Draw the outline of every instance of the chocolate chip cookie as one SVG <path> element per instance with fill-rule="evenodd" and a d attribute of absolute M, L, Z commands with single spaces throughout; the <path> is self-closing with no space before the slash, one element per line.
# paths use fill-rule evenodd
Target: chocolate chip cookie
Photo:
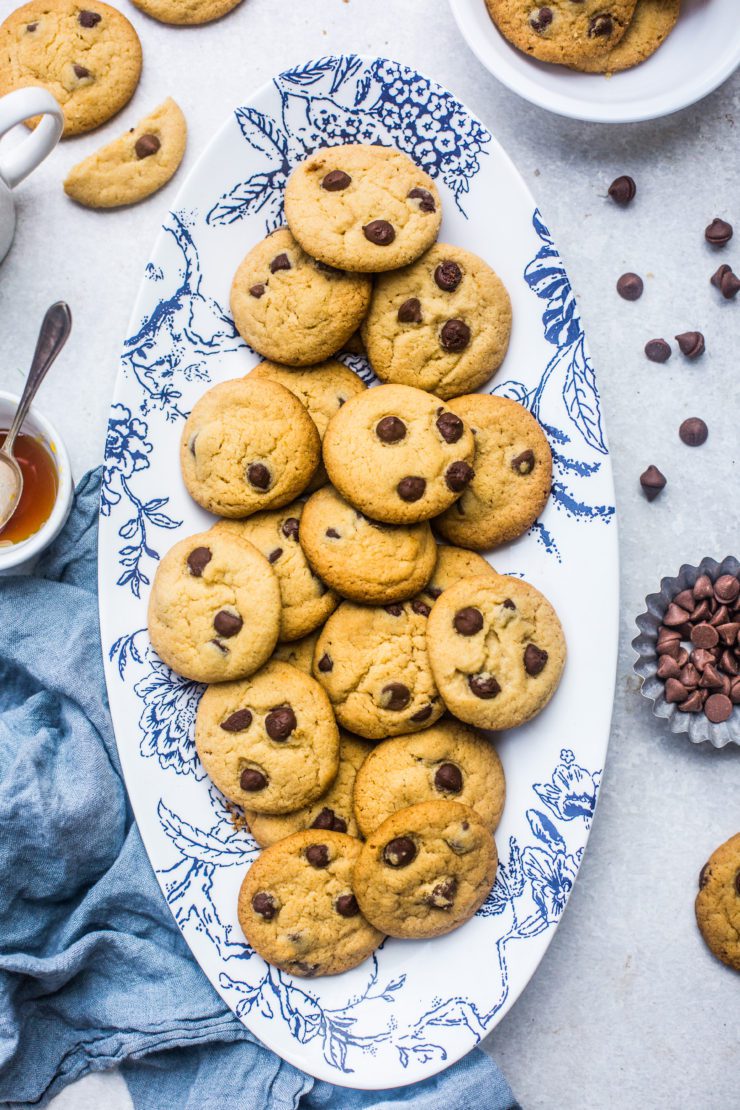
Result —
<path fill-rule="evenodd" d="M 281 598 L 281 616 L 279 636 L 280 641 L 298 640 L 320 627 L 339 604 L 339 597 L 314 573 L 299 543 L 299 527 L 304 506 L 303 502 L 297 501 L 281 509 L 258 513 L 243 520 L 222 521 L 213 527 L 215 532 L 228 531 L 249 541 L 265 556 L 277 575 Z"/>
<path fill-rule="evenodd" d="M 387 523 L 415 523 L 436 516 L 447 508 L 461 495 L 473 477 L 474 438 L 472 432 L 461 419 L 428 393 L 405 385 L 383 385 L 369 390 L 348 402 L 331 420 L 324 437 L 324 462 L 331 481 L 342 496 L 353 506 L 372 518 Z"/>
<path fill-rule="evenodd" d="M 273 362 L 262 362 L 246 376 L 250 379 L 266 379 L 278 382 L 293 393 L 307 409 L 315 424 L 322 440 L 330 419 L 348 400 L 367 388 L 364 382 L 353 372 L 338 361 L 330 360 L 304 370 L 287 368 Z M 322 461 L 306 491 L 310 493 L 325 485 L 328 478 Z"/>
<path fill-rule="evenodd" d="M 357 329 L 368 308 L 371 291 L 370 278 L 327 266 L 304 251 L 287 228 L 280 228 L 249 251 L 237 270 L 232 283 L 230 302 L 235 325 L 246 342 L 265 358 L 289 365 L 306 366 L 321 362 L 337 352 Z"/>
<path fill-rule="evenodd" d="M 476 390 L 498 370 L 507 351 L 511 330 L 512 314 L 510 298 L 502 282 L 486 262 L 470 252 L 449 244 L 436 244 L 412 265 L 377 278 L 369 311 L 361 329 L 368 356 L 375 372 L 381 380 L 418 387 L 447 399 Z"/>
<path fill-rule="evenodd" d="M 41 86 L 51 92 L 62 108 L 64 115 L 64 137 L 90 131 L 114 116 L 131 99 L 139 80 L 142 62 L 141 43 L 131 23 L 116 9 L 98 0 L 32 0 L 11 13 L 0 26 L 0 96 L 22 87 Z"/>
<path fill-rule="evenodd" d="M 716 849 L 702 869 L 699 878 L 699 892 L 696 898 L 695 907 L 697 923 L 705 941 L 715 956 L 731 968 L 740 971 L 740 832 Z"/>
<path fill-rule="evenodd" d="M 196 502 L 217 515 L 232 518 L 246 517 L 258 511 L 282 506 L 290 502 L 306 488 L 317 468 L 320 456 L 320 440 L 316 426 L 305 408 L 291 392 L 275 382 L 235 379 L 212 387 L 195 405 L 185 425 L 181 439 L 180 460 L 185 485 Z"/>
<path fill-rule="evenodd" d="M 430 579 L 421 591 L 420 598 L 431 605 L 447 588 L 463 578 L 485 575 L 496 576 L 496 571 L 483 557 L 469 550 L 452 546 L 438 545 L 435 567 Z"/>
<path fill-rule="evenodd" d="M 309 676 L 285 663 L 272 661 L 246 680 L 210 686 L 203 695 L 197 710 L 195 737 L 198 755 L 209 777 L 228 799 L 255 812 L 277 814 L 289 813 L 305 806 L 324 794 L 336 776 L 339 757 L 339 734 L 328 699 L 320 685 Z"/>
<path fill-rule="evenodd" d="M 380 272 L 406 265 L 425 251 L 436 240 L 442 217 L 440 197 L 433 180 L 398 149 L 374 145 L 356 144 L 321 148 L 297 166 L 289 177 L 285 194 L 285 214 L 292 233 L 310 255 L 331 266 L 359 272 Z"/>
<path fill-rule="evenodd" d="M 307 806 L 288 814 L 279 816 L 263 814 L 247 809 L 245 815 L 250 831 L 259 845 L 264 848 L 293 833 L 310 829 L 329 830 L 345 833 L 359 838 L 360 834 L 353 806 L 353 791 L 356 775 L 373 746 L 370 742 L 361 740 L 340 729 L 339 765 L 336 778 L 325 794 Z"/>
<path fill-rule="evenodd" d="M 446 718 L 421 733 L 389 739 L 374 747 L 357 773 L 354 788 L 354 806 L 360 832 L 367 837 L 391 815 L 409 806 L 428 801 L 455 801 L 474 809 L 492 832 L 498 826 L 505 802 L 505 782 L 503 768 L 493 745 L 487 736 L 451 718 Z"/>
<path fill-rule="evenodd" d="M 494 883 L 498 864 L 496 846 L 490 829 L 472 808 L 452 801 L 426 801 L 409 807 L 390 816 L 371 834 L 363 846 L 354 869 L 353 885 L 358 904 L 367 919 L 388 935 L 403 938 L 428 938 L 451 932 L 473 916 L 485 900 Z"/>
<path fill-rule="evenodd" d="M 151 17 L 163 23 L 175 25 L 201 25 L 223 17 L 237 6 L 242 0 L 132 0 L 135 6 Z"/>
<path fill-rule="evenodd" d="M 492 19 L 506 39 L 523 52 L 542 61 L 570 65 L 603 55 L 617 45 L 627 30 L 634 12 L 636 0 L 551 0 L 546 4 L 534 3 L 530 0 L 485 0 Z"/>
<path fill-rule="evenodd" d="M 680 0 L 638 0 L 633 17 L 621 41 L 605 55 L 570 63 L 571 68 L 584 72 L 611 74 L 625 70 L 641 63 L 654 54 L 675 26 L 680 13 Z"/>
<path fill-rule="evenodd" d="M 370 604 L 385 604 L 410 598 L 427 584 L 435 567 L 436 546 L 430 525 L 426 522 L 410 525 L 386 525 L 372 521 L 342 499 L 333 487 L 328 486 L 315 493 L 306 503 L 301 520 L 300 542 L 310 563 L 319 577 L 345 598 Z"/>
<path fill-rule="evenodd" d="M 407 603 L 394 603 L 384 607 L 370 607 L 344 601 L 324 625 L 315 649 L 313 673 L 329 695 L 337 718 L 344 727 L 368 739 L 379 739 L 427 728 L 443 714 L 444 707 L 433 680 L 426 648 L 426 622 L 431 608 L 423 601 L 415 600 Z"/>
<path fill-rule="evenodd" d="M 488 394 L 473 394 L 452 400 L 448 407 L 474 431 L 476 447 L 474 463 L 475 475 L 459 499 L 434 522 L 438 531 L 449 543 L 485 550 L 513 540 L 524 533 L 538 518 L 549 497 L 552 480 L 552 455 L 547 439 L 540 425 L 528 410 L 513 400 Z"/>
<path fill-rule="evenodd" d="M 280 619 L 280 593 L 276 575 L 265 558 L 250 544 L 236 536 L 211 532 L 193 535 L 175 544 L 158 564 L 149 600 L 148 625 L 152 645 L 163 660 L 176 672 L 195 681 L 216 683 L 248 676 L 267 660 L 276 644 Z"/>
<path fill-rule="evenodd" d="M 436 684 L 449 710 L 459 719 L 482 728 L 503 729 L 520 725 L 540 712 L 551 698 L 560 680 L 565 660 L 566 649 L 562 628 L 553 607 L 539 591 L 521 579 L 499 575 L 464 579 L 447 589 L 432 607 L 427 630 L 428 654 Z"/>

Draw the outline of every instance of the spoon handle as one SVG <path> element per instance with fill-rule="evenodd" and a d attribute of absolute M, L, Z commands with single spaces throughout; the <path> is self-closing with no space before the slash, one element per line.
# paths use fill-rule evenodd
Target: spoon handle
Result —
<path fill-rule="evenodd" d="M 60 301 L 52 305 L 47 311 L 41 326 L 31 366 L 14 420 L 2 447 L 7 453 L 12 454 L 14 442 L 26 416 L 34 397 L 46 374 L 64 345 L 70 333 L 72 320 L 70 308 L 66 303 Z"/>

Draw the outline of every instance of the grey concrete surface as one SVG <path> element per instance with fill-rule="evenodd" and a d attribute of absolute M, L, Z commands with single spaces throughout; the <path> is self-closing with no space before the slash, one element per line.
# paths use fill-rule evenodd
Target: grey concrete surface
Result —
<path fill-rule="evenodd" d="M 712 848 L 740 828 L 740 751 L 693 747 L 668 733 L 639 695 L 629 645 L 644 596 L 683 562 L 740 551 L 739 401 L 740 302 L 725 304 L 707 282 L 721 258 L 703 242 L 703 226 L 718 213 L 735 223 L 739 233 L 721 257 L 740 269 L 740 74 L 695 107 L 657 122 L 627 126 L 590 125 L 559 119 L 518 100 L 485 72 L 460 39 L 445 0 L 312 0 L 248 0 L 225 21 L 199 30 L 165 28 L 120 2 L 139 28 L 145 51 L 144 77 L 133 104 L 103 133 L 68 142 L 18 191 L 19 229 L 16 243 L 0 271 L 0 388 L 19 388 L 42 312 L 53 299 L 68 298 L 76 315 L 71 346 L 42 390 L 39 403 L 55 420 L 70 449 L 77 476 L 100 459 L 118 351 L 138 284 L 162 212 L 178 189 L 178 178 L 161 194 L 128 211 L 97 214 L 75 208 L 63 195 L 59 183 L 69 166 L 171 93 L 181 103 L 190 125 L 189 167 L 229 109 L 272 73 L 309 56 L 343 50 L 391 55 L 424 71 L 458 94 L 493 129 L 532 188 L 556 237 L 581 304 L 602 393 L 615 470 L 621 546 L 621 646 L 611 745 L 601 799 L 582 873 L 561 926 L 533 981 L 486 1045 L 500 1063 L 526 1110 L 725 1110 L 739 1105 L 740 980 L 705 951 L 692 919 L 697 873 Z M 131 1104 L 120 1076 L 91 1077 L 55 1100 L 55 1110 L 121 1110 Z M 693 364 L 677 354 L 663 367 L 648 363 L 641 352 L 646 339 L 696 328 L 706 332 L 707 353 Z M 610 180 L 625 171 L 638 181 L 638 200 L 621 211 L 603 198 Z M 701 415 L 709 424 L 709 441 L 694 451 L 678 442 L 677 425 L 687 415 Z M 651 506 L 640 495 L 637 476 L 651 462 L 668 476 L 668 488 Z M 613 287 L 625 269 L 645 276 L 645 295 L 634 305 L 619 300 Z M 598 652 L 600 628 L 594 613 L 594 651 Z"/>

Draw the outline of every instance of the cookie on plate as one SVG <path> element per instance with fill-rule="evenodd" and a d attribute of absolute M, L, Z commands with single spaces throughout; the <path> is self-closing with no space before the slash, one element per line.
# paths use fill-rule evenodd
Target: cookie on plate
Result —
<path fill-rule="evenodd" d="M 309 561 L 320 578 L 345 598 L 371 604 L 385 604 L 410 598 L 420 591 L 430 579 L 436 563 L 436 546 L 430 525 L 426 521 L 410 525 L 386 525 L 372 521 L 342 499 L 333 487 L 327 485 L 308 499 L 301 520 L 300 541 Z"/>
<path fill-rule="evenodd" d="M 366 313 L 371 295 L 371 283 L 369 277 L 328 267 L 304 251 L 287 228 L 281 228 L 269 235 L 249 251 L 237 270 L 232 283 L 230 302 L 235 325 L 245 341 L 264 357 L 283 364 L 307 366 L 319 363 L 337 352 L 356 330 Z"/>
<path fill-rule="evenodd" d="M 511 330 L 512 314 L 510 298 L 502 282 L 485 261 L 460 247 L 437 243 L 411 266 L 379 277 L 376 281 L 369 311 L 361 330 L 369 359 L 377 376 L 384 381 L 415 386 L 447 399 L 476 390 L 498 370 L 507 351 Z"/>
<path fill-rule="evenodd" d="M 445 545 L 438 545 L 434 570 L 430 579 L 421 591 L 420 598 L 431 604 L 449 587 L 463 578 L 485 575 L 495 576 L 497 571 L 481 556 L 466 549 Z"/>
<path fill-rule="evenodd" d="M 132 0 L 133 4 L 147 15 L 163 23 L 175 25 L 201 25 L 220 18 L 228 13 L 241 3 L 241 0 Z"/>
<path fill-rule="evenodd" d="M 297 640 L 280 642 L 273 653 L 272 658 L 288 663 L 307 674 L 311 675 L 315 645 L 318 641 L 319 631 L 317 630 Z"/>
<path fill-rule="evenodd" d="M 611 74 L 636 66 L 654 54 L 675 26 L 680 13 L 680 0 L 638 0 L 633 17 L 621 41 L 605 55 L 571 63 L 571 68 L 585 72 Z"/>
<path fill-rule="evenodd" d="M 189 493 L 198 504 L 221 517 L 242 518 L 261 510 L 283 506 L 291 501 L 306 488 L 317 468 L 320 456 L 320 440 L 316 426 L 305 408 L 292 393 L 276 382 L 244 379 L 227 381 L 212 387 L 195 405 L 185 424 L 181 440 L 180 458 L 183 478 Z"/>
<path fill-rule="evenodd" d="M 354 891 L 361 910 L 369 921 L 388 935 L 403 938 L 427 938 L 449 933 L 472 917 L 485 900 L 495 881 L 498 860 L 496 846 L 490 829 L 473 809 L 456 802 L 434 800 L 415 804 L 388 817 L 368 838 L 361 850 L 353 874 Z"/>
<path fill-rule="evenodd" d="M 562 628 L 552 605 L 539 591 L 525 581 L 503 575 L 463 579 L 445 591 L 432 607 L 427 629 L 428 654 L 436 684 L 449 710 L 462 721 L 489 729 L 511 728 L 521 724 L 538 714 L 552 697 L 559 683 L 565 660 L 566 648 Z"/>
<path fill-rule="evenodd" d="M 191 536 L 175 544 L 158 564 L 149 600 L 148 613 L 149 634 L 155 651 L 174 671 L 194 681 L 216 683 L 241 678 L 256 670 L 268 659 L 276 644 L 280 620 L 280 591 L 275 573 L 257 549 L 239 537 L 210 531 Z"/>
<path fill-rule="evenodd" d="M 537 519 L 548 500 L 552 481 L 552 455 L 547 439 L 539 423 L 526 408 L 511 399 L 487 394 L 473 394 L 452 400 L 448 406 L 474 431 L 476 447 L 474 463 L 475 475 L 459 499 L 435 521 L 436 530 L 452 544 L 485 550 L 513 540 L 524 533 Z"/>
<path fill-rule="evenodd" d="M 142 63 L 141 43 L 131 23 L 116 9 L 98 0 L 32 0 L 13 11 L 0 26 L 0 96 L 19 88 L 37 85 L 46 88 L 60 104 L 64 114 L 64 137 L 74 135 L 94 129 L 115 115 L 131 99 L 139 80 Z"/>
<path fill-rule="evenodd" d="M 349 399 L 368 388 L 358 375 L 336 360 L 329 360 L 321 364 L 304 369 L 289 369 L 281 365 L 267 361 L 261 363 L 246 376 L 250 379 L 266 379 L 275 381 L 287 388 L 304 404 L 317 427 L 319 434 L 322 439 L 330 419 Z M 311 493 L 326 484 L 328 478 L 322 461 L 306 491 Z"/>
<path fill-rule="evenodd" d="M 238 903 L 238 917 L 245 936 L 256 952 L 269 963 L 295 976 L 308 977 L 337 974 L 351 969 L 369 957 L 383 939 L 383 934 L 368 923 L 359 910 L 352 888 L 352 871 L 361 848 L 360 841 L 342 833 L 320 830 L 296 832 L 266 849 L 251 866 L 241 886 Z"/>
<path fill-rule="evenodd" d="M 698 926 L 706 943 L 715 956 L 731 968 L 740 971 L 740 833 L 737 833 L 716 849 L 702 869 L 699 880 L 699 892 L 696 898 L 695 909 Z"/>
<path fill-rule="evenodd" d="M 340 730 L 339 766 L 336 777 L 326 793 L 307 806 L 286 815 L 271 815 L 258 813 L 249 809 L 245 810 L 245 816 L 251 833 L 259 845 L 264 848 L 293 833 L 310 829 L 326 829 L 360 838 L 360 833 L 353 807 L 353 791 L 356 774 L 374 745 Z"/>
<path fill-rule="evenodd" d="M 339 604 L 339 597 L 325 586 L 324 582 L 313 572 L 299 543 L 299 526 L 304 507 L 303 502 L 297 501 L 281 509 L 264 511 L 243 520 L 224 520 L 214 526 L 214 532 L 226 531 L 242 537 L 251 543 L 265 556 L 277 575 L 282 604 L 279 637 L 281 641 L 298 640 L 320 627 Z"/>
<path fill-rule="evenodd" d="M 374 747 L 358 772 L 354 787 L 354 806 L 359 829 L 366 838 L 393 813 L 421 802 L 446 800 L 459 802 L 475 810 L 492 832 L 499 824 L 505 801 L 505 782 L 503 768 L 495 748 L 487 736 L 451 718 L 444 718 L 422 733 L 392 738 Z"/>
<path fill-rule="evenodd" d="M 349 401 L 331 420 L 324 437 L 324 462 L 331 481 L 342 496 L 353 506 L 372 518 L 386 523 L 407 524 L 427 520 L 448 508 L 461 494 L 473 477 L 474 436 L 463 421 L 431 395 L 413 387 L 395 384 L 378 386 Z"/>
<path fill-rule="evenodd" d="M 376 145 L 350 144 L 319 149 L 296 167 L 288 179 L 285 195 L 286 219 L 294 236 L 310 255 L 332 266 L 359 272 L 380 272 L 404 266 L 422 254 L 436 240 L 442 217 L 440 196 L 432 179 L 398 149 Z"/>
<path fill-rule="evenodd" d="M 64 191 L 76 202 L 91 208 L 108 208 L 136 203 L 160 189 L 173 177 L 181 162 L 185 151 L 187 131 L 186 121 L 179 107 L 173 99 L 169 98 L 136 126 L 74 166 L 64 181 Z"/>
<path fill-rule="evenodd" d="M 619 43 L 630 23 L 635 9 L 636 0 L 551 0 L 545 5 L 526 0 L 485 0 L 492 19 L 506 39 L 523 52 L 542 61 L 558 64 L 573 65 L 605 54 Z"/>
<path fill-rule="evenodd" d="M 256 812 L 279 814 L 288 813 L 307 805 L 326 791 L 336 776 L 339 758 L 339 734 L 329 702 L 321 686 L 303 672 L 279 661 L 271 661 L 249 679 L 208 687 L 200 701 L 196 717 L 195 738 L 198 755 L 209 777 L 229 800 Z"/>
<path fill-rule="evenodd" d="M 371 740 L 426 729 L 443 714 L 444 707 L 433 680 L 426 648 L 426 624 L 430 608 L 423 601 L 415 600 L 408 603 L 396 603 L 383 607 L 370 607 L 344 601 L 324 625 L 315 649 L 313 673 L 328 694 L 339 722 L 350 731 Z"/>

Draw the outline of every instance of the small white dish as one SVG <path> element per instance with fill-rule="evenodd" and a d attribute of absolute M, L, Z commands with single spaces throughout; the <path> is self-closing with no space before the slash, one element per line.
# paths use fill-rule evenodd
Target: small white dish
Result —
<path fill-rule="evenodd" d="M 66 522 L 73 501 L 73 486 L 71 469 L 67 452 L 59 435 L 49 420 L 32 406 L 23 424 L 22 432 L 41 439 L 55 462 L 58 479 L 57 495 L 51 515 L 39 530 L 24 540 L 7 546 L 0 545 L 0 575 L 27 572 L 37 557 L 57 536 Z M 20 399 L 17 395 L 0 390 L 0 428 L 7 428 L 11 423 Z"/>
<path fill-rule="evenodd" d="M 740 66 L 740 21 L 738 17 L 738 0 L 683 0 L 678 24 L 655 54 L 641 65 L 610 77 L 575 72 L 563 67 L 539 62 L 513 47 L 500 33 L 490 17 L 484 0 L 448 0 L 457 24 L 469 47 L 487 70 L 511 90 L 533 104 L 560 115 L 591 122 L 620 123 L 644 121 L 668 115 L 699 101 L 723 83 Z"/>

